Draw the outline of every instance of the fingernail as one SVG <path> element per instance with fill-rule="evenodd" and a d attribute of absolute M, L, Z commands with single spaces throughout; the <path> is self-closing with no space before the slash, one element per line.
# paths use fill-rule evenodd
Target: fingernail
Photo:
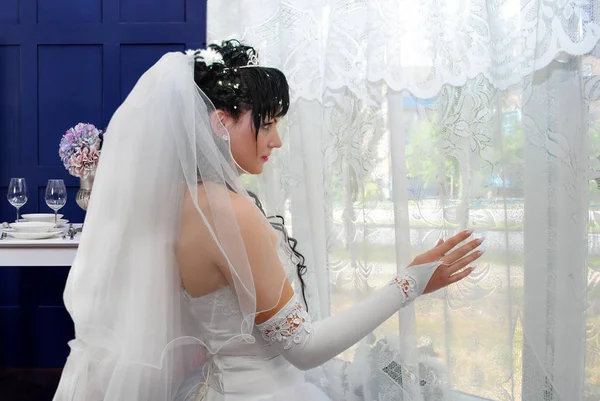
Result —
<path fill-rule="evenodd" d="M 478 250 L 477 253 L 479 256 L 485 253 L 485 249 L 480 249 L 482 250 Z"/>
<path fill-rule="evenodd" d="M 463 232 L 468 235 L 469 235 L 473 234 L 473 230 L 472 229 L 468 229 Z"/>
<path fill-rule="evenodd" d="M 481 237 L 477 239 L 476 238 L 476 242 L 480 244 L 483 243 L 483 242 L 485 238 Z"/>

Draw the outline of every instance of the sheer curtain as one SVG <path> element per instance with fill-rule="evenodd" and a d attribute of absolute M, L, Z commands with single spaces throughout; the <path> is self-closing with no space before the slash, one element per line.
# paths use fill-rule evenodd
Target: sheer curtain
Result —
<path fill-rule="evenodd" d="M 271 213 L 284 214 L 309 263 L 309 294 L 314 318 L 321 318 L 351 305 L 384 284 L 419 253 L 433 246 L 436 241 L 469 226 L 486 239 L 486 252 L 470 278 L 443 291 L 419 299 L 342 356 L 311 375 L 337 400 L 409 400 L 438 401 L 475 399 L 553 401 L 600 400 L 600 56 L 600 2 L 580 0 L 294 0 L 208 0 L 209 40 L 238 37 L 260 49 L 262 63 L 282 68 L 290 82 L 294 104 L 281 130 L 285 145 L 262 178 L 247 183 L 257 188 Z"/>

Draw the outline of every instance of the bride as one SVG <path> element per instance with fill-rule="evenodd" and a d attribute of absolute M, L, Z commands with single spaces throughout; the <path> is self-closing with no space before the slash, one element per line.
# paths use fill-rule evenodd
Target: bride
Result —
<path fill-rule="evenodd" d="M 288 83 L 280 70 L 259 66 L 256 50 L 233 40 L 198 51 L 166 54 L 141 77 L 108 126 L 80 246 L 66 285 L 64 300 L 75 326 L 75 336 L 54 401 L 146 401 L 329 400 L 322 391 L 306 381 L 304 371 L 320 366 L 349 348 L 421 294 L 433 292 L 465 278 L 473 270 L 469 265 L 481 255 L 480 240 L 469 239 L 471 231 L 461 232 L 414 259 L 411 265 L 379 291 L 344 312 L 312 323 L 304 295 L 304 261 L 280 221 L 268 220 L 255 198 L 242 187 L 240 174 L 260 174 L 272 153 L 282 145 L 276 126 L 289 110 Z"/>

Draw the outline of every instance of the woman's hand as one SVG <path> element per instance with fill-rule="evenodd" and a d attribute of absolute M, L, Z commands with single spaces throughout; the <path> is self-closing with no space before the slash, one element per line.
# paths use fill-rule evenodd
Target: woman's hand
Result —
<path fill-rule="evenodd" d="M 427 284 L 424 293 L 430 293 L 459 281 L 466 277 L 473 271 L 473 267 L 466 267 L 471 263 L 476 260 L 483 254 L 483 250 L 471 252 L 483 242 L 483 238 L 472 240 L 460 247 L 452 251 L 457 245 L 466 240 L 472 235 L 472 231 L 468 230 L 457 234 L 445 241 L 440 240 L 436 246 L 430 250 L 416 257 L 409 267 L 433 262 L 441 260 L 442 264 L 438 267 Z"/>

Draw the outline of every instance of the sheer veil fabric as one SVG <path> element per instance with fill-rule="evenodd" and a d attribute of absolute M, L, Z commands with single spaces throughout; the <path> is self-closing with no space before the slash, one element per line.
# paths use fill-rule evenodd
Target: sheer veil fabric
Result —
<path fill-rule="evenodd" d="M 54 401 L 134 400 L 163 401 L 173 399 L 184 379 L 202 362 L 203 354 L 218 353 L 192 329 L 194 320 L 182 296 L 181 279 L 176 258 L 183 198 L 189 191 L 203 222 L 207 225 L 229 268 L 244 319 L 239 331 L 231 334 L 231 339 L 253 342 L 254 316 L 262 311 L 257 311 L 255 283 L 281 290 L 283 283 L 293 272 L 266 263 L 251 271 L 232 203 L 232 197 L 249 197 L 240 182 L 239 171 L 231 154 L 228 133 L 213 115 L 214 106 L 193 81 L 194 58 L 192 52 L 166 54 L 142 76 L 130 94 L 114 115 L 108 127 L 78 253 L 70 272 L 64 295 L 66 307 L 74 322 L 76 337 L 70 344 L 71 349 Z M 274 295 L 271 309 L 280 300 Z M 265 229 L 272 229 L 265 217 Z M 220 313 L 216 304 L 212 314 Z"/>

